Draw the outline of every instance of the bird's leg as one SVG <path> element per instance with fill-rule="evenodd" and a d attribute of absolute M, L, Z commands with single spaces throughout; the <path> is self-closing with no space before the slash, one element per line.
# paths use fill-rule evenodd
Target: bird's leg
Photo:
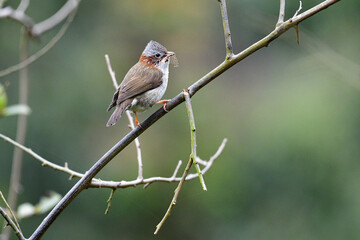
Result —
<path fill-rule="evenodd" d="M 163 108 L 165 112 L 169 112 L 168 111 L 166 108 L 166 104 L 170 101 L 172 100 L 170 99 L 166 99 L 168 100 L 162 100 L 155 102 L 155 104 L 159 104 L 162 103 L 163 104 Z"/>
<path fill-rule="evenodd" d="M 138 121 L 136 112 L 134 112 L 134 114 L 136 125 L 140 127 L 141 129 L 141 126 L 139 122 Z"/>

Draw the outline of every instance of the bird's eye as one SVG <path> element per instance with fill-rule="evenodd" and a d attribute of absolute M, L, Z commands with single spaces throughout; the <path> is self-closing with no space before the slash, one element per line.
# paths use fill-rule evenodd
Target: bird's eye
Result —
<path fill-rule="evenodd" d="M 161 56 L 160 52 L 159 54 L 158 52 L 155 56 L 158 58 Z"/>

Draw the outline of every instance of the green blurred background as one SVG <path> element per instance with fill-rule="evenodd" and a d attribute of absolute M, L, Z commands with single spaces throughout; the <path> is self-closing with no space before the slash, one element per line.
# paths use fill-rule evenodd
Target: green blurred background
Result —
<path fill-rule="evenodd" d="M 192 98 L 198 136 L 198 156 L 207 160 L 217 149 L 223 138 L 228 138 L 227 146 L 205 177 L 209 192 L 203 192 L 197 179 L 186 183 L 181 191 L 176 207 L 158 235 L 153 236 L 156 224 L 160 221 L 171 200 L 176 184 L 156 183 L 144 190 L 142 186 L 117 190 L 109 214 L 104 215 L 110 190 L 106 189 L 90 189 L 81 193 L 55 222 L 45 235 L 44 239 L 326 239 L 360 239 L 360 33 L 360 1 L 349 0 L 340 2 L 300 24 L 300 46 L 296 42 L 295 30 L 290 30 L 272 43 L 244 60 L 223 74 Z M 82 1 L 76 16 L 68 31 L 58 44 L 39 60 L 30 66 L 30 89 L 29 104 L 33 112 L 29 117 L 26 145 L 42 156 L 60 165 L 67 161 L 72 169 L 84 172 L 100 157 L 129 131 L 126 118 L 122 118 L 118 124 L 110 128 L 104 127 L 110 115 L 106 110 L 114 91 L 103 56 L 108 53 L 119 81 L 136 61 L 149 39 L 158 41 L 177 54 L 180 64 L 178 68 L 170 68 L 170 82 L 164 98 L 171 98 L 223 61 L 225 52 L 220 9 L 217 1 L 186 1 L 148 0 L 144 1 Z M 179 159 L 187 160 L 190 152 L 189 128 L 184 103 L 155 124 L 140 137 L 143 156 L 145 177 L 171 175 Z M 272 31 L 278 18 L 279 0 L 227 1 L 234 51 L 239 52 Z M 27 202 L 35 203 L 50 190 L 65 194 L 77 180 L 69 180 L 66 174 L 42 167 L 37 160 L 25 154 L 20 203 Z M 0 69 L 17 64 L 20 24 L 7 19 L 0 19 Z M 98 177 L 109 180 L 131 180 L 137 178 L 136 149 L 132 144 L 106 166 Z M 47 18 L 62 6 L 66 1 L 32 0 L 27 13 L 37 22 Z M 0 140 L 0 191 L 8 192 L 13 146 Z M 18 72 L 0 79 L 0 83 L 7 85 L 9 105 L 18 103 Z M 0 132 L 12 138 L 16 135 L 16 117 L 0 118 Z M 45 216 L 41 215 L 20 221 L 25 236 L 30 235 Z M 31 43 L 31 52 L 35 52 L 47 43 L 60 26 Z M 287 1 L 286 17 L 292 16 L 298 7 L 298 1 Z M 138 116 L 142 121 L 161 106 L 157 106 Z M 302 7 L 306 10 L 322 1 L 305 1 Z M 17 6 L 18 1 L 7 1 L 10 6 Z"/>

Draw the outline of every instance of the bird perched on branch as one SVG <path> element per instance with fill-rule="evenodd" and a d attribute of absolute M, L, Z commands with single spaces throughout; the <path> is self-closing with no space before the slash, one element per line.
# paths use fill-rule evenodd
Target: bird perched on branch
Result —
<path fill-rule="evenodd" d="M 167 50 L 164 46 L 155 41 L 150 41 L 145 48 L 141 55 L 139 60 L 128 72 L 119 86 L 114 95 L 112 101 L 107 110 L 108 111 L 115 107 L 115 109 L 107 123 L 106 126 L 112 126 L 119 120 L 124 111 L 129 110 L 134 112 L 136 124 L 140 126 L 139 121 L 138 123 L 136 112 L 141 112 L 151 107 L 157 103 L 163 103 L 164 110 L 166 111 L 165 105 L 170 100 L 160 100 L 166 91 L 168 81 L 170 57 L 175 57 L 175 53 Z"/>

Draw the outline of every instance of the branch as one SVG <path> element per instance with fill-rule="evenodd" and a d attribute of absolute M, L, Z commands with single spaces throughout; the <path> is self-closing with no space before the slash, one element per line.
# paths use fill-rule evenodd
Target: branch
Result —
<path fill-rule="evenodd" d="M 188 116 L 191 134 L 191 152 L 187 166 L 179 183 L 177 188 L 175 189 L 175 193 L 173 198 L 164 216 L 160 222 L 156 227 L 154 234 L 157 234 L 166 220 L 170 215 L 170 213 L 172 209 L 176 203 L 177 198 L 183 185 L 188 174 L 192 164 L 194 164 L 196 167 L 197 172 L 204 191 L 208 191 L 207 190 L 199 165 L 196 160 L 197 159 L 196 148 L 197 147 L 196 140 L 196 130 L 194 117 L 192 109 L 191 101 L 190 97 L 188 93 L 188 89 L 185 89 L 183 93 L 185 98 L 186 105 Z"/>
<path fill-rule="evenodd" d="M 81 0 L 68 0 L 63 6 L 63 7 L 59 9 L 56 13 L 47 19 L 33 26 L 31 33 L 32 36 L 39 36 L 55 27 L 71 14 L 73 12 L 76 10 Z"/>
<path fill-rule="evenodd" d="M 299 7 L 297 11 L 295 13 L 293 17 L 294 19 L 302 9 L 302 1 L 298 1 L 301 3 L 299 3 Z"/>
<path fill-rule="evenodd" d="M 115 76 L 115 72 L 112 69 L 110 61 L 108 54 L 105 54 L 105 57 L 108 69 L 110 75 L 115 89 L 119 88 L 118 87 L 118 84 Z"/>
<path fill-rule="evenodd" d="M 137 179 L 143 179 L 143 169 L 142 156 L 140 143 L 138 138 L 135 138 L 134 142 L 135 142 L 136 149 L 137 153 L 138 169 L 138 175 Z M 127 116 L 130 124 L 130 129 L 133 130 L 135 129 L 134 119 L 129 111 L 126 111 Z"/>
<path fill-rule="evenodd" d="M 72 13 L 56 35 L 41 49 L 39 51 L 23 61 L 17 64 L 0 71 L 0 77 L 3 77 L 7 75 L 20 70 L 26 67 L 34 62 L 50 50 L 63 36 L 67 30 L 71 23 L 77 11 L 73 11 Z"/>
<path fill-rule="evenodd" d="M 0 196 L 3 201 L 7 207 L 11 215 L 14 220 L 15 223 L 17 227 L 20 231 L 21 233 L 21 229 L 19 224 L 13 211 L 12 210 L 12 209 L 9 204 L 6 200 L 1 191 L 0 192 Z"/>
<path fill-rule="evenodd" d="M 279 16 L 278 21 L 276 25 L 276 27 L 280 26 L 284 21 L 285 13 L 285 0 L 280 0 L 280 5 Z"/>
<path fill-rule="evenodd" d="M 18 148 L 29 154 L 42 163 L 42 166 L 47 166 L 52 168 L 55 170 L 61 171 L 66 173 L 70 175 L 70 178 L 75 177 L 81 178 L 84 175 L 80 173 L 69 169 L 67 164 L 66 162 L 64 167 L 63 167 L 53 163 L 45 159 L 33 151 L 29 148 L 27 148 L 24 146 L 15 141 L 8 137 L 0 133 L 0 138 L 1 138 L 7 142 L 11 143 L 12 144 Z"/>
<path fill-rule="evenodd" d="M 188 174 L 194 159 L 193 160 L 191 154 L 187 165 L 185 169 L 181 179 L 178 185 L 178 186 L 175 190 L 175 192 L 172 200 L 164 216 L 157 226 L 155 231 L 154 234 L 157 234 L 160 229 L 166 220 L 169 216 L 172 209 L 176 203 L 178 196 Z"/>
<path fill-rule="evenodd" d="M 14 209 L 17 207 L 18 194 L 21 188 L 21 175 L 23 159 L 23 152 L 19 148 L 15 148 L 13 153 L 11 173 L 10 176 L 10 183 L 8 195 L 9 208 Z M 28 106 L 28 96 L 29 88 L 28 90 L 29 82 L 29 75 L 28 68 L 23 68 L 19 73 L 19 104 Z M 17 121 L 16 141 L 20 143 L 20 144 L 24 144 L 26 138 L 27 126 L 27 115 L 19 115 Z M 20 61 L 27 58 L 29 53 L 29 37 L 24 31 L 21 35 L 20 44 Z M 7 240 L 10 239 L 10 229 L 5 229 L 3 232 L 3 240 Z"/>
<path fill-rule="evenodd" d="M 12 216 L 14 220 L 14 221 L 10 218 L 4 209 L 0 207 L 0 213 L 4 218 L 9 226 L 13 229 L 14 233 L 18 236 L 19 239 L 24 240 L 25 240 L 25 237 L 23 235 L 20 227 L 13 212 L 10 207 L 3 195 L 1 191 L 0 192 L 0 196 L 2 200 L 3 200 L 5 204 L 8 208 L 10 213 Z"/>
<path fill-rule="evenodd" d="M 107 201 L 108 204 L 106 209 L 105 211 L 105 215 L 107 215 L 109 211 L 111 206 L 111 202 L 112 200 L 116 189 L 112 189 L 109 197 Z"/>
<path fill-rule="evenodd" d="M 144 121 L 141 128 L 137 127 L 129 133 L 116 144 L 95 163 L 86 173 L 69 191 L 63 198 L 54 208 L 42 222 L 32 235 L 29 240 L 39 239 L 46 231 L 49 227 L 61 213 L 81 191 L 87 188 L 91 182 L 91 179 L 105 166 L 120 152 L 135 139 L 166 114 L 184 101 L 183 93 L 181 92 L 170 101 L 167 104 L 167 113 L 162 107 Z M 292 19 L 286 21 L 261 40 L 252 45 L 229 60 L 223 62 L 203 77 L 189 87 L 189 95 L 192 96 L 198 91 L 234 65 L 258 50 L 269 45 L 274 40 L 291 28 L 302 21 L 310 17 L 320 11 L 341 0 L 327 0 Z"/>
<path fill-rule="evenodd" d="M 24 13 L 27 8 L 29 4 L 29 0 L 22 0 L 19 6 L 16 10 L 10 7 L 0 9 L 0 18 L 8 18 L 13 19 L 24 25 L 26 29 L 30 36 L 37 37 L 50 30 L 55 27 L 71 14 L 72 12 L 76 10 L 81 0 L 69 0 L 53 15 L 47 19 L 39 23 L 35 24 L 32 18 L 31 18 Z"/>
<path fill-rule="evenodd" d="M 31 32 L 31 30 L 35 23 L 33 19 L 28 16 L 20 9 L 21 4 L 17 10 L 16 8 L 16 10 L 11 7 L 7 6 L 9 7 L 1 8 L 0 11 L 0 19 L 3 18 L 9 18 L 14 20 L 20 23 L 25 27 L 28 32 Z"/>
<path fill-rule="evenodd" d="M 21 0 L 21 1 L 17 9 L 17 11 L 25 12 L 29 5 L 30 1 L 31 0 Z"/>
<path fill-rule="evenodd" d="M 25 238 L 14 222 L 7 214 L 4 209 L 0 207 L 0 213 L 4 218 L 8 224 L 13 230 L 16 235 L 17 235 L 20 240 L 26 240 Z"/>
<path fill-rule="evenodd" d="M 186 88 L 183 93 L 184 93 L 186 105 L 188 116 L 190 128 L 191 138 L 191 150 L 190 159 L 192 159 L 199 177 L 200 182 L 204 191 L 208 191 L 200 169 L 199 165 L 196 160 L 197 159 L 197 155 L 196 151 L 197 147 L 196 136 L 196 130 L 194 117 L 191 102 L 191 100 Z"/>
<path fill-rule="evenodd" d="M 111 189 L 132 187 L 143 184 L 145 185 L 144 188 L 155 182 L 167 182 L 169 183 L 174 182 L 178 182 L 182 179 L 176 176 L 177 173 L 181 164 L 180 160 L 172 176 L 170 177 L 152 177 L 144 179 L 137 178 L 137 179 L 130 181 L 118 181 L 120 182 L 112 181 L 107 181 L 96 178 L 93 178 L 88 188 L 111 188 Z M 46 166 L 65 173 L 69 174 L 71 179 L 74 177 L 80 178 L 84 176 L 84 174 L 70 169 L 67 163 L 63 166 L 58 165 L 47 160 L 36 153 L 29 148 L 27 148 L 8 137 L 0 133 L 0 138 L 10 143 L 19 148 L 41 162 L 42 166 Z M 198 160 L 200 164 L 204 165 L 204 169 L 202 171 L 203 175 L 210 169 L 215 159 L 217 159 L 220 154 L 225 146 L 227 139 L 224 139 L 222 143 L 213 157 L 211 157 L 209 161 Z M 196 178 L 199 174 L 189 174 L 186 179 L 187 181 Z"/>
<path fill-rule="evenodd" d="M 225 40 L 226 50 L 226 59 L 228 59 L 232 58 L 233 54 L 232 43 L 231 38 L 231 34 L 228 19 L 228 17 L 226 5 L 226 0 L 219 0 L 220 4 L 221 11 L 223 24 Z"/>

